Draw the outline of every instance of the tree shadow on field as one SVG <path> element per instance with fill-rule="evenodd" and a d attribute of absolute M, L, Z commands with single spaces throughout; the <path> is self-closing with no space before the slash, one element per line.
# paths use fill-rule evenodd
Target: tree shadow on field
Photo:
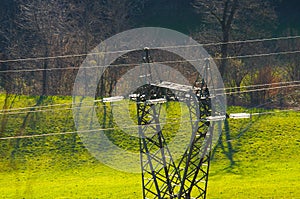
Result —
<path fill-rule="evenodd" d="M 247 126 L 239 130 L 239 133 L 234 137 L 232 137 L 232 133 L 230 129 L 230 125 L 228 120 L 226 117 L 224 124 L 224 130 L 220 136 L 218 143 L 212 152 L 212 155 L 211 160 L 212 158 L 213 160 L 217 153 L 220 153 L 225 156 L 226 159 L 229 160 L 229 165 L 224 167 L 221 171 L 228 173 L 238 174 L 242 174 L 240 170 L 236 170 L 239 168 L 239 162 L 240 161 L 235 158 L 235 154 L 239 152 L 239 146 L 241 145 L 240 140 L 240 138 L 260 119 L 259 115 L 255 120 L 251 120 L 247 125 Z M 234 144 L 233 146 L 233 141 L 235 141 Z"/>
<path fill-rule="evenodd" d="M 230 129 L 228 119 L 225 119 L 224 125 L 225 131 L 224 130 L 225 140 L 223 140 L 223 131 L 222 133 L 218 142 L 218 143 L 214 149 L 212 153 L 212 159 L 213 159 L 215 155 L 218 148 L 220 148 L 222 152 L 230 162 L 230 164 L 228 168 L 233 168 L 236 164 L 236 163 L 234 159 L 234 153 L 236 152 L 233 148 L 231 141 L 232 141 L 231 138 Z"/>

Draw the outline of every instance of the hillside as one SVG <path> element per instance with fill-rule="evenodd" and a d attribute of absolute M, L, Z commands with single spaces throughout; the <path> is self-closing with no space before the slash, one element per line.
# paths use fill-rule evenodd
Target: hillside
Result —
<path fill-rule="evenodd" d="M 25 109 L 17 110 L 26 113 L 7 114 L 6 129 L 1 135 L 0 144 L 0 190 L 2 198 L 133 198 L 141 198 L 141 174 L 132 174 L 114 170 L 104 165 L 98 160 L 91 156 L 84 146 L 76 133 L 57 134 L 63 132 L 71 132 L 75 130 L 71 110 L 65 108 L 70 108 L 71 99 L 67 97 L 49 97 L 43 105 L 60 104 L 61 106 L 54 106 L 32 111 L 28 116 L 28 123 L 22 132 L 20 131 L 27 113 Z M 208 189 L 208 198 L 297 198 L 300 194 L 300 163 L 300 158 L 299 154 L 300 140 L 299 112 L 289 111 L 248 109 L 249 112 L 267 111 L 274 113 L 259 116 L 255 116 L 251 119 L 239 120 L 229 119 L 230 137 L 224 132 L 221 144 L 216 147 L 211 166 Z M 12 108 L 18 109 L 32 105 L 33 101 L 32 97 L 26 96 L 21 96 L 13 100 L 15 100 Z M 15 136 L 17 132 L 21 136 L 43 134 L 41 137 L 15 138 L 8 139 L 4 137 Z M 240 107 L 229 107 L 228 113 L 248 111 Z M 130 148 L 129 143 L 125 140 L 125 144 Z M 50 133 L 57 135 L 44 136 Z"/>

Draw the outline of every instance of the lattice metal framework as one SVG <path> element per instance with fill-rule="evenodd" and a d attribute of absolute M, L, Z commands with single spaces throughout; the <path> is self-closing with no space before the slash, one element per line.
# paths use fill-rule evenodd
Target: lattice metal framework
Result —
<path fill-rule="evenodd" d="M 139 127 L 141 164 L 143 179 L 143 192 L 144 198 L 174 198 L 174 187 L 179 184 L 180 180 L 180 176 L 164 138 L 160 124 L 159 120 L 159 116 L 161 109 L 161 104 L 165 102 L 165 99 L 154 99 L 144 100 L 140 96 L 137 101 L 138 121 Z"/>
<path fill-rule="evenodd" d="M 131 99 L 136 101 L 140 141 L 140 155 L 142 174 L 143 195 L 144 199 L 157 199 L 174 198 L 183 199 L 200 198 L 205 199 L 206 197 L 210 157 L 210 150 L 212 143 L 212 135 L 210 134 L 212 126 L 210 124 L 212 120 L 218 120 L 223 118 L 215 118 L 211 116 L 211 97 L 205 81 L 199 82 L 194 86 L 190 86 L 169 82 L 162 81 L 157 83 L 151 83 L 149 82 L 137 90 L 134 95 L 131 95 Z M 192 132 L 186 132 L 190 137 L 190 142 L 181 158 L 174 160 L 166 142 L 165 143 L 164 134 L 160 124 L 160 115 L 163 104 L 169 101 L 179 101 L 187 104 L 192 128 Z M 145 63 L 150 63 L 149 49 L 145 48 L 146 55 L 144 58 Z"/>
<path fill-rule="evenodd" d="M 169 82 L 161 82 L 157 84 L 146 85 L 135 97 L 137 104 L 138 122 L 139 126 L 140 144 L 141 163 L 143 182 L 143 192 L 144 198 L 200 198 L 206 198 L 206 193 L 209 167 L 210 153 L 205 151 L 210 148 L 211 142 L 208 131 L 209 127 L 210 104 L 209 91 L 204 87 L 194 88 L 189 86 L 177 84 Z M 160 125 L 159 117 L 162 104 L 171 100 L 179 100 L 186 103 L 190 113 L 190 118 L 192 129 L 190 140 L 190 144 L 180 160 L 174 160 L 164 139 L 164 135 Z"/>
<path fill-rule="evenodd" d="M 202 87 L 195 90 L 196 100 L 191 99 L 187 98 L 185 100 L 188 105 L 192 124 L 192 129 L 189 147 L 187 149 L 178 164 L 178 169 L 182 168 L 183 169 L 181 173 L 182 177 L 180 189 L 178 194 L 178 198 L 206 198 L 207 183 L 208 179 L 209 163 L 210 159 L 211 137 L 208 130 L 209 130 L 210 123 L 208 118 L 210 115 L 210 102 L 209 93 L 206 88 Z"/>

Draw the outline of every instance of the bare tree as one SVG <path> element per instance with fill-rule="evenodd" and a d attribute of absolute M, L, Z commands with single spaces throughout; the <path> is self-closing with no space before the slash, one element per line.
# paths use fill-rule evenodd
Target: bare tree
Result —
<path fill-rule="evenodd" d="M 252 71 L 252 67 L 257 63 L 251 63 L 251 61 L 237 60 L 228 60 L 229 53 L 231 56 L 256 53 L 256 48 L 250 48 L 256 45 L 230 44 L 229 41 L 234 40 L 246 40 L 252 37 L 260 37 L 271 31 L 262 25 L 273 24 L 274 20 L 276 17 L 274 8 L 268 1 L 250 0 L 194 0 L 193 5 L 197 11 L 202 15 L 205 21 L 203 26 L 206 34 L 213 35 L 211 36 L 212 42 L 217 42 L 221 41 L 220 49 L 214 48 L 218 51 L 213 55 L 219 55 L 219 70 L 224 80 L 226 85 L 238 86 L 237 90 L 238 90 L 244 77 Z M 233 154 L 234 150 L 230 144 L 227 145 L 227 153 L 225 147 L 221 138 L 219 145 L 225 154 L 227 154 L 232 166 L 234 165 Z M 225 136 L 227 143 L 230 143 L 230 134 L 229 128 L 226 128 L 225 132 Z M 235 103 L 235 96 L 233 96 L 233 103 Z M 261 43 L 256 46 L 263 46 Z"/>
<path fill-rule="evenodd" d="M 224 79 L 227 68 L 228 63 L 227 57 L 230 51 L 232 53 L 232 48 L 228 42 L 233 39 L 249 39 L 249 37 L 258 36 L 264 35 L 262 33 L 270 31 L 265 29 L 263 25 L 269 24 L 273 22 L 275 17 L 275 12 L 273 7 L 268 1 L 248 0 L 194 0 L 193 5 L 198 12 L 202 14 L 205 20 L 205 29 L 209 30 L 208 34 L 216 35 L 215 40 L 216 42 L 216 36 L 222 43 L 219 53 L 221 59 L 219 69 L 222 76 Z"/>

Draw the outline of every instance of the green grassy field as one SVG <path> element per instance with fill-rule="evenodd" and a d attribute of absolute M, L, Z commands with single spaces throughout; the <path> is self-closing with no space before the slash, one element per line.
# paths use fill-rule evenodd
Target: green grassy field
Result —
<path fill-rule="evenodd" d="M 98 160 L 91 156 L 76 134 L 43 137 L 0 140 L 0 198 L 86 198 L 128 198 L 133 199 L 142 197 L 141 178 L 140 174 L 132 174 L 115 170 L 104 165 Z M 300 198 L 300 137 L 299 112 L 288 111 L 254 117 L 250 119 L 238 120 L 229 119 L 230 137 L 224 133 L 221 140 L 221 144 L 216 147 L 210 171 L 208 187 L 208 198 L 277 198 Z M 56 107 L 46 112 L 38 112 L 30 114 L 28 123 L 23 134 L 41 134 L 75 131 L 71 110 L 60 110 Z M 14 136 L 18 131 L 27 113 L 7 115 L 6 131 L 1 133 L 1 137 Z M 14 102 L 13 108 L 35 104 L 26 97 L 22 97 Z M 70 103 L 70 98 L 56 98 L 47 99 L 46 103 Z M 245 110 L 239 107 L 231 107 L 227 112 L 240 112 Z M 254 112 L 271 110 L 248 110 Z"/>

